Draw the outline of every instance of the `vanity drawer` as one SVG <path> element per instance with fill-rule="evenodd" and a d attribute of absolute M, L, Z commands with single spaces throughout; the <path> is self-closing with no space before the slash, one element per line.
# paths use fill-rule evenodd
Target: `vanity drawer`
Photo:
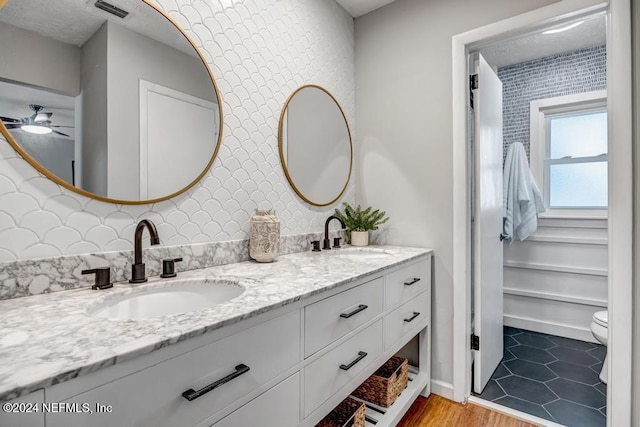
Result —
<path fill-rule="evenodd" d="M 305 357 L 310 356 L 327 345 L 352 331 L 382 313 L 383 297 L 383 277 L 368 282 L 305 307 Z"/>
<path fill-rule="evenodd" d="M 300 359 L 300 310 L 275 318 L 205 346 L 73 397 L 66 402 L 88 403 L 93 410 L 94 414 L 46 414 L 47 427 L 78 425 L 105 426 L 123 425 L 142 426 L 192 426 L 246 395 L 296 364 Z M 200 390 L 218 381 L 223 383 L 189 402 L 182 394 L 188 390 Z M 111 413 L 96 413 L 95 407 L 97 403 L 112 406 Z M 228 378 L 234 373 L 240 374 L 227 382 L 219 381 Z"/>
<path fill-rule="evenodd" d="M 431 310 L 430 305 L 430 290 L 427 290 L 399 307 L 384 317 L 384 323 L 385 351 L 408 334 L 417 332 L 424 328 L 430 321 Z"/>
<path fill-rule="evenodd" d="M 407 301 L 423 291 L 430 288 L 431 272 L 431 263 L 430 258 L 428 258 L 395 271 L 387 275 L 385 282 L 385 310 Z"/>
<path fill-rule="evenodd" d="M 300 374 L 296 373 L 257 398 L 240 408 L 214 425 L 214 427 L 230 427 L 249 426 L 272 427 L 296 427 L 299 423 L 300 379 Z"/>
<path fill-rule="evenodd" d="M 310 364 L 305 368 L 304 401 L 304 412 L 306 417 L 330 397 L 370 365 L 382 352 L 382 318 Z"/>
<path fill-rule="evenodd" d="M 13 400 L 3 403 L 11 405 L 9 407 L 0 411 L 0 426 L 23 427 L 45 427 L 45 422 L 42 403 L 44 402 L 44 390 L 38 390 L 31 393 Z"/>

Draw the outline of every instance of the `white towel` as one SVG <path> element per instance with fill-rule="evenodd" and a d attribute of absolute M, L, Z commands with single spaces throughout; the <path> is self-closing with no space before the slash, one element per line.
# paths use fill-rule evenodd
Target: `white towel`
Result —
<path fill-rule="evenodd" d="M 531 173 L 523 145 L 519 142 L 514 142 L 509 147 L 505 162 L 503 174 L 503 233 L 507 240 L 512 243 L 516 234 L 521 241 L 526 239 L 537 230 L 537 214 L 546 210 L 539 190 Z"/>

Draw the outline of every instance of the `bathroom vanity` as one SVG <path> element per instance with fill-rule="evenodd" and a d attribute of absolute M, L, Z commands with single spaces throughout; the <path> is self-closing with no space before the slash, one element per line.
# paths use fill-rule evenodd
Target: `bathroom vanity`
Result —
<path fill-rule="evenodd" d="M 410 384 L 385 414 L 371 412 L 381 426 L 394 426 L 419 394 L 429 394 L 430 360 L 431 250 L 393 247 L 378 247 L 361 250 L 350 248 L 317 253 L 307 252 L 287 255 L 270 264 L 240 263 L 181 273 L 178 281 L 166 282 L 155 278 L 145 285 L 117 284 L 108 291 L 76 290 L 1 302 L 0 321 L 4 338 L 0 350 L 0 365 L 6 370 L 0 378 L 0 397 L 22 411 L 39 402 L 37 414 L 0 414 L 0 425 L 57 426 L 90 425 L 193 426 L 313 426 L 389 358 L 404 348 L 403 354 L 410 354 Z M 221 304 L 191 312 L 156 317 L 130 318 L 110 314 L 97 316 L 95 307 L 150 287 L 177 286 L 201 278 L 225 279 L 245 288 L 241 295 Z"/>

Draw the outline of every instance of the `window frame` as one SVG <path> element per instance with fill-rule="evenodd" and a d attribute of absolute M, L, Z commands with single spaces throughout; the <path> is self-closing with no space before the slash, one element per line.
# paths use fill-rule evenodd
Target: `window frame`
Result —
<path fill-rule="evenodd" d="M 541 190 L 547 211 L 538 216 L 543 217 L 573 217 L 606 218 L 608 213 L 608 207 L 571 207 L 555 208 L 549 207 L 549 168 L 544 168 L 549 144 L 547 132 L 548 117 L 574 113 L 587 113 L 591 111 L 607 111 L 607 90 L 601 90 L 536 100 L 530 102 L 530 166 L 535 180 Z M 582 158 L 552 160 L 552 164 L 584 163 L 603 160 L 594 156 L 593 160 L 586 161 Z M 608 149 L 604 157 L 608 164 Z"/>

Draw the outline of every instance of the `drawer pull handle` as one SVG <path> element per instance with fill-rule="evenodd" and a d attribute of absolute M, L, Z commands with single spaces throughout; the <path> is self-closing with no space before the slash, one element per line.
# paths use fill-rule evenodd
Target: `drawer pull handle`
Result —
<path fill-rule="evenodd" d="M 418 278 L 412 278 L 414 279 L 409 282 L 404 282 L 405 287 L 406 286 L 410 286 L 420 281 L 422 279 Z"/>
<path fill-rule="evenodd" d="M 355 309 L 351 312 L 347 313 L 344 313 L 340 314 L 340 317 L 343 318 L 349 318 L 362 311 L 363 311 L 368 308 L 368 306 L 363 304 L 361 304 Z"/>
<path fill-rule="evenodd" d="M 241 364 L 236 366 L 234 372 L 197 391 L 190 389 L 182 393 L 182 396 L 189 401 L 195 400 L 203 395 L 228 382 L 251 370 L 247 365 Z"/>
<path fill-rule="evenodd" d="M 352 361 L 352 362 L 347 365 L 342 364 L 339 368 L 346 371 L 350 369 L 359 362 L 367 356 L 367 352 L 359 351 L 358 353 L 358 357 Z"/>
<path fill-rule="evenodd" d="M 408 322 L 406 323 L 412 322 L 415 318 L 419 316 L 421 314 L 418 312 L 413 312 L 413 315 L 411 317 L 407 318 L 404 319 L 404 322 Z"/>

